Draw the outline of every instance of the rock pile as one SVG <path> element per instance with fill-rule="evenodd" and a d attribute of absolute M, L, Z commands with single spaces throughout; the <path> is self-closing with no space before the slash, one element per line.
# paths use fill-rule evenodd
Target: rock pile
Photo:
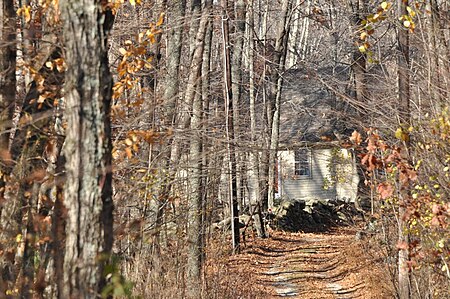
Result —
<path fill-rule="evenodd" d="M 274 210 L 275 219 L 274 219 L 273 223 L 276 228 L 292 232 L 321 232 L 326 231 L 335 226 L 340 225 L 352 224 L 355 217 L 363 217 L 362 212 L 356 208 L 354 204 L 339 200 L 306 199 L 308 200 L 282 201 Z"/>

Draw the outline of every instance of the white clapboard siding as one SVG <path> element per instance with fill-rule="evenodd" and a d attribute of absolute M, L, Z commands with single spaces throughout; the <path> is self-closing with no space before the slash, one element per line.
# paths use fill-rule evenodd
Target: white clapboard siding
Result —
<path fill-rule="evenodd" d="M 311 178 L 300 178 L 294 175 L 295 165 L 295 150 L 287 150 L 279 151 L 278 156 L 278 195 L 287 200 L 314 199 L 341 199 L 347 201 L 354 201 L 357 195 L 357 188 L 359 181 L 356 166 L 353 155 L 349 150 L 341 149 L 337 151 L 330 148 L 311 148 Z M 248 179 L 247 184 L 249 198 L 256 198 L 256 194 L 254 194 L 254 186 L 259 182 Z M 248 167 L 248 175 L 254 170 L 250 167 Z M 333 179 L 337 179 L 335 184 L 329 184 Z"/>
<path fill-rule="evenodd" d="M 311 149 L 311 178 L 302 178 L 294 175 L 295 159 L 295 152 L 292 150 L 280 152 L 280 159 L 281 193 L 282 197 L 293 200 L 309 198 L 322 199 L 334 199 L 336 196 L 336 191 L 335 186 L 325 189 L 325 179 L 330 180 L 330 170 L 332 153 L 332 149 Z"/>
<path fill-rule="evenodd" d="M 346 149 L 340 149 L 340 155 L 341 159 L 338 160 L 342 163 L 336 166 L 336 170 L 338 178 L 336 185 L 336 192 L 337 198 L 342 200 L 354 202 L 357 196 L 358 185 L 360 180 L 357 170 L 356 163 L 351 151 Z"/>

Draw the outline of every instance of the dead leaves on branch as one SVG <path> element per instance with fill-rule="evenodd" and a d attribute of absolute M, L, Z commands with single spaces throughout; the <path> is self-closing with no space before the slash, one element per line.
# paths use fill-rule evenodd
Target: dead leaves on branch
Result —
<path fill-rule="evenodd" d="M 379 184 L 378 183 L 377 190 L 378 194 L 379 194 L 381 199 L 384 200 L 392 197 L 394 193 L 394 187 L 388 182 L 383 182 Z"/>
<path fill-rule="evenodd" d="M 60 17 L 59 0 L 40 0 L 38 1 L 32 1 L 31 0 L 29 4 L 25 4 L 18 8 L 16 12 L 17 16 L 22 17 L 25 24 L 33 26 L 38 27 L 42 25 L 43 19 L 49 26 L 54 26 L 60 23 Z M 32 9 L 37 6 L 40 9 Z"/>
<path fill-rule="evenodd" d="M 126 138 L 116 143 L 113 150 L 113 158 L 117 160 L 126 158 L 131 159 L 135 154 L 139 152 L 142 143 L 153 144 L 158 142 L 162 142 L 165 136 L 169 136 L 170 132 L 164 133 L 159 132 L 149 129 L 151 130 L 132 130 L 128 132 Z"/>
<path fill-rule="evenodd" d="M 448 240 L 448 230 L 450 226 L 450 205 L 448 195 L 450 184 L 448 172 L 450 168 L 450 159 L 448 138 L 450 130 L 450 114 L 446 108 L 434 119 L 428 119 L 418 127 L 400 128 L 394 131 L 390 140 L 382 138 L 376 130 L 372 129 L 367 130 L 365 139 L 356 130 L 350 138 L 354 148 L 358 153 L 367 175 L 366 183 L 376 192 L 380 201 L 383 214 L 402 218 L 407 225 L 407 232 L 411 237 L 411 242 L 401 242 L 396 245 L 396 250 L 404 250 L 408 249 L 411 253 L 410 267 L 415 267 L 424 264 L 432 265 L 447 271 L 446 266 L 442 264 L 442 260 L 450 257 L 450 244 Z M 404 212 L 399 216 L 396 211 L 401 207 Z"/>
<path fill-rule="evenodd" d="M 149 29 L 139 33 L 137 35 L 133 40 L 130 39 L 125 41 L 122 46 L 118 50 L 122 58 L 117 67 L 117 71 L 119 79 L 115 84 L 113 88 L 113 99 L 118 99 L 122 97 L 125 91 L 129 91 L 137 88 L 139 81 L 139 73 L 143 71 L 152 69 L 153 55 L 149 50 L 149 46 L 155 43 L 157 35 L 163 32 L 158 28 L 163 24 L 164 18 L 164 14 L 161 14 L 157 24 L 149 24 Z"/>

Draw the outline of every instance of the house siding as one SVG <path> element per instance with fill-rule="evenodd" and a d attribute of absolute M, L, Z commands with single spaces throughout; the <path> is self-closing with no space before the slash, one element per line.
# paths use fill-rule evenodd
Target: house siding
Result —
<path fill-rule="evenodd" d="M 336 190 L 334 186 L 327 189 L 324 188 L 324 183 L 326 179 L 330 179 L 330 173 L 331 174 L 329 166 L 332 152 L 331 149 L 311 149 L 311 177 L 307 178 L 298 177 L 294 175 L 295 159 L 295 153 L 293 150 L 285 151 L 281 151 L 279 157 L 280 164 L 281 192 L 281 197 L 292 200 L 309 198 L 322 199 L 336 198 Z"/>
<path fill-rule="evenodd" d="M 338 150 L 337 152 L 330 148 L 322 149 L 311 149 L 311 178 L 302 178 L 294 175 L 295 159 L 295 154 L 294 150 L 280 151 L 279 156 L 279 173 L 281 189 L 279 195 L 284 199 L 290 200 L 313 199 L 340 199 L 353 200 L 356 196 L 356 190 L 359 179 L 356 172 L 356 168 L 351 153 L 344 149 Z M 333 184 L 329 183 L 337 178 L 337 182 Z M 339 175 L 333 174 L 335 170 Z"/>
<path fill-rule="evenodd" d="M 337 176 L 338 178 L 336 184 L 336 192 L 337 198 L 346 201 L 354 202 L 357 197 L 358 183 L 359 185 L 360 179 L 357 170 L 355 158 L 351 151 L 344 149 L 340 149 L 340 160 L 344 163 L 339 163 L 336 170 Z"/>

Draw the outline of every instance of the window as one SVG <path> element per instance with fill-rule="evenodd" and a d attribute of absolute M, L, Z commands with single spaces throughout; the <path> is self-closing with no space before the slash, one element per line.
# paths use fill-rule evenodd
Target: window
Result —
<path fill-rule="evenodd" d="M 294 174 L 300 178 L 311 178 L 311 152 L 310 150 L 306 148 L 302 148 L 295 151 L 295 167 Z"/>

